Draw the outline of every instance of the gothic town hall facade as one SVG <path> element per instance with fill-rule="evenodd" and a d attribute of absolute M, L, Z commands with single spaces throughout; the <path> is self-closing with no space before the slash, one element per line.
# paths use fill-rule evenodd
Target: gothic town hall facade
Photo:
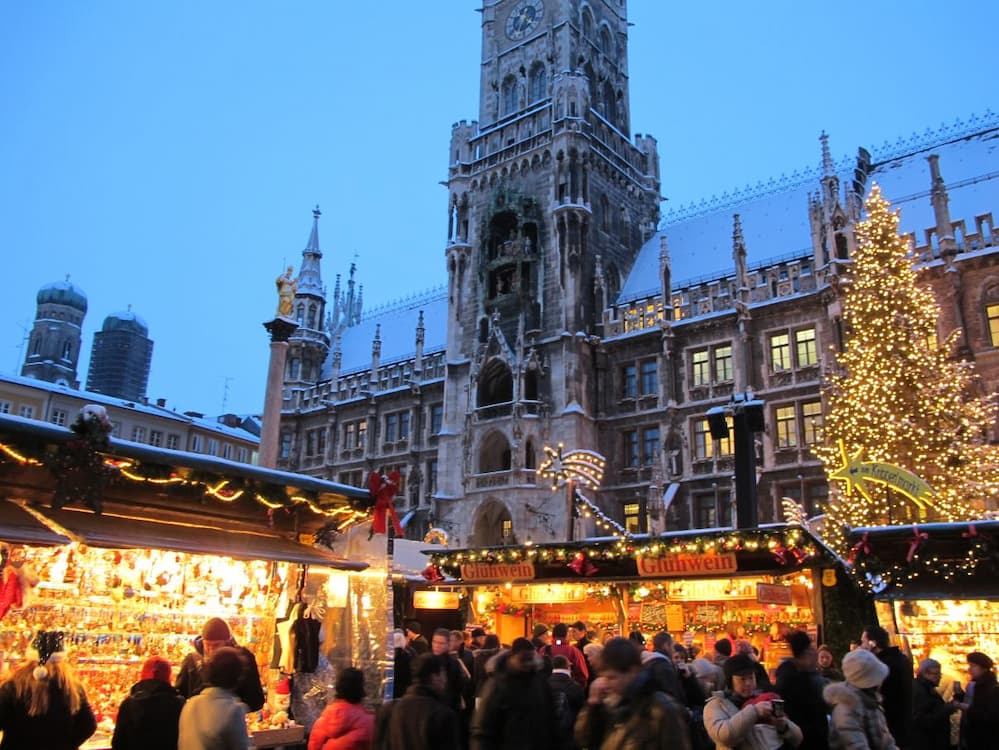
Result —
<path fill-rule="evenodd" d="M 845 337 L 839 317 L 864 196 L 875 181 L 902 215 L 902 227 L 940 302 L 939 335 L 958 331 L 959 354 L 974 361 L 988 390 L 999 391 L 999 238 L 993 217 L 999 198 L 999 118 L 991 114 L 836 161 L 825 134 L 816 142 L 816 169 L 661 217 L 657 141 L 650 135 L 631 136 L 626 14 L 624 0 L 486 0 L 482 9 L 482 68 L 478 119 L 454 124 L 448 157 L 448 222 L 443 254 L 445 286 L 367 311 L 353 265 L 329 295 L 322 277 L 318 210 L 303 256 L 295 310 L 300 326 L 289 342 L 283 397 L 278 466 L 360 486 L 371 471 L 398 469 L 403 477 L 396 503 L 411 539 L 441 527 L 455 546 L 483 546 L 567 538 L 566 497 L 535 476 L 546 445 L 597 451 L 608 459 L 603 483 L 590 499 L 633 532 L 726 526 L 734 519 L 732 442 L 711 438 L 706 411 L 748 392 L 765 401 L 765 430 L 756 440 L 760 522 L 780 520 L 782 498 L 792 498 L 814 513 L 829 492 L 822 467 L 809 448 L 822 436 L 822 381 Z M 599 532 L 584 518 L 577 520 L 576 536 Z"/>

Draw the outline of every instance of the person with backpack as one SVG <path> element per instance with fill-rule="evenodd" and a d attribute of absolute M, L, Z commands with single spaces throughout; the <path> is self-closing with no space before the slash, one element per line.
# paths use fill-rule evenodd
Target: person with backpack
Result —
<path fill-rule="evenodd" d="M 576 746 L 573 735 L 573 731 L 577 715 L 585 702 L 585 693 L 583 688 L 572 678 L 570 664 L 567 658 L 562 655 L 558 655 L 553 658 L 553 670 L 547 681 L 552 690 L 557 734 L 557 748 L 564 750 L 575 750 Z"/>
<path fill-rule="evenodd" d="M 568 626 L 564 623 L 556 623 L 552 629 L 552 636 L 553 642 L 540 650 L 542 656 L 553 661 L 556 656 L 565 656 L 570 665 L 572 678 L 581 688 L 585 689 L 589 682 L 589 671 L 583 653 L 568 640 Z"/>

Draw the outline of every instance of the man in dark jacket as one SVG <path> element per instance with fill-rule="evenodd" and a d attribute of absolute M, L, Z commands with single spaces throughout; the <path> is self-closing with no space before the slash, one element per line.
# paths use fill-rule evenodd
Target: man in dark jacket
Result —
<path fill-rule="evenodd" d="M 791 647 L 792 658 L 781 663 L 776 672 L 776 691 L 784 700 L 787 717 L 800 727 L 804 737 L 798 750 L 829 750 L 827 707 L 822 692 L 826 681 L 818 674 L 817 649 L 805 631 L 793 631 L 785 637 Z"/>
<path fill-rule="evenodd" d="M 132 686 L 129 696 L 124 699 L 119 709 L 111 745 L 112 750 L 177 750 L 179 717 L 185 701 L 171 684 L 171 668 L 169 663 L 161 657 L 150 657 L 143 666 L 140 681 Z"/>
<path fill-rule="evenodd" d="M 686 706 L 686 694 L 682 685 L 672 658 L 673 654 L 673 639 L 667 632 L 661 632 L 653 635 L 653 650 L 643 655 L 644 659 L 643 669 L 650 673 L 651 678 L 658 690 L 665 693 L 673 698 L 681 705 Z"/>
<path fill-rule="evenodd" d="M 953 702 L 945 702 L 937 690 L 941 679 L 941 664 L 933 659 L 924 659 L 919 665 L 913 691 L 911 750 L 950 750 L 950 716 L 958 709 Z"/>
<path fill-rule="evenodd" d="M 415 620 L 410 620 L 405 627 L 408 646 L 413 655 L 418 655 L 431 652 L 430 645 L 426 639 L 422 634 L 422 628 L 420 623 Z"/>
<path fill-rule="evenodd" d="M 442 701 L 447 682 L 447 657 L 430 654 L 423 654 L 415 659 L 412 666 L 413 683 L 402 698 L 384 705 L 380 714 L 374 746 L 380 750 L 460 750 L 458 716 Z"/>
<path fill-rule="evenodd" d="M 265 700 L 256 659 L 252 652 L 245 648 L 237 645 L 226 622 L 222 618 L 212 617 L 203 625 L 201 637 L 195 644 L 196 652 L 188 655 L 181 664 L 175 684 L 177 690 L 184 699 L 189 698 L 202 692 L 207 683 L 205 666 L 211 659 L 214 652 L 223 647 L 234 647 L 241 655 L 245 665 L 234 692 L 250 711 L 257 711 L 263 707 Z"/>
<path fill-rule="evenodd" d="M 557 746 L 554 703 L 551 689 L 541 670 L 540 661 L 532 643 L 523 637 L 515 639 L 510 650 L 497 657 L 496 673 L 487 681 L 472 723 L 471 736 L 471 750 L 549 750 Z"/>
<path fill-rule="evenodd" d="M 565 750 L 571 750 L 576 747 L 573 735 L 573 730 L 577 714 L 585 702 L 585 696 L 584 689 L 572 678 L 570 661 L 563 655 L 558 655 L 552 658 L 553 668 L 552 672 L 548 679 L 548 683 L 551 688 L 555 707 L 556 729 L 558 734 L 556 747 Z"/>
<path fill-rule="evenodd" d="M 485 636 L 483 647 L 476 652 L 474 656 L 473 667 L 473 673 L 474 693 L 476 697 L 480 696 L 484 685 L 489 676 L 487 666 L 492 658 L 496 656 L 500 650 L 500 644 L 499 637 L 492 633 Z"/>
<path fill-rule="evenodd" d="M 914 685 L 912 660 L 897 647 L 890 645 L 890 636 L 886 630 L 876 625 L 866 629 L 862 636 L 862 647 L 872 651 L 889 669 L 889 674 L 881 686 L 882 702 L 889 730 L 893 737 L 899 750 L 908 750 L 909 745 Z"/>
<path fill-rule="evenodd" d="M 968 750 L 994 750 L 999 734 L 999 689 L 992 659 L 982 652 L 973 652 L 967 655 L 969 673 L 973 681 L 969 684 L 966 699 L 966 709 L 962 724 L 962 747 Z"/>

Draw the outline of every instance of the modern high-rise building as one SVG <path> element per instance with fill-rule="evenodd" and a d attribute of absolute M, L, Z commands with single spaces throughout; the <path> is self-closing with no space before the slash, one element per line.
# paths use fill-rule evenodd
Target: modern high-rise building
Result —
<path fill-rule="evenodd" d="M 147 324 L 128 307 L 127 310 L 109 315 L 104 320 L 101 331 L 95 333 L 87 379 L 87 390 L 138 402 L 145 400 L 154 342 L 149 338 Z"/>
<path fill-rule="evenodd" d="M 35 320 L 29 337 L 28 346 L 21 372 L 22 376 L 33 378 L 78 389 L 77 370 L 82 337 L 82 324 L 88 308 L 87 297 L 81 289 L 69 281 L 68 276 L 65 281 L 54 282 L 41 287 L 36 296 L 37 307 Z"/>
<path fill-rule="evenodd" d="M 620 0 L 487 0 L 482 7 L 481 85 L 477 119 L 454 124 L 448 156 L 445 286 L 376 310 L 363 311 L 351 275 L 349 304 L 337 285 L 333 321 L 325 323 L 331 346 L 322 368 L 290 370 L 284 389 L 279 466 L 359 485 L 370 470 L 398 468 L 404 477 L 397 501 L 410 536 L 421 537 L 428 526 L 442 527 L 457 545 L 477 546 L 568 537 L 568 503 L 535 476 L 546 445 L 599 452 L 608 460 L 602 486 L 590 497 L 603 513 L 634 531 L 723 526 L 733 523 L 733 441 L 711 437 L 706 412 L 744 393 L 764 400 L 766 429 L 755 439 L 760 521 L 779 520 L 782 499 L 788 496 L 814 512 L 829 491 L 823 468 L 809 448 L 822 437 L 823 381 L 847 335 L 840 316 L 864 196 L 875 181 L 902 212 L 901 228 L 941 306 L 940 341 L 957 331 L 956 355 L 975 362 L 986 388 L 999 391 L 999 235 L 992 216 L 999 199 L 999 117 L 990 115 L 836 161 L 824 133 L 816 147 L 817 168 L 662 216 L 657 141 L 649 135 L 632 136 L 628 82 L 628 18 Z M 301 277 L 318 279 L 318 255 L 306 250 Z M 307 317 L 303 341 L 319 340 Z M 583 517 L 576 534 L 597 530 Z M 300 290 L 306 316 L 313 297 Z M 923 123 L 898 122 L 905 133 Z"/>

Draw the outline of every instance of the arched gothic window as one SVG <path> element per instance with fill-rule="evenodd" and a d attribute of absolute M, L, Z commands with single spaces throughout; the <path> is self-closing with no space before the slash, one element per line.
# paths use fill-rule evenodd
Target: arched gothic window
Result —
<path fill-rule="evenodd" d="M 531 68 L 529 83 L 529 91 L 531 104 L 537 102 L 545 98 L 547 94 L 546 77 L 543 63 L 537 62 Z"/>
<path fill-rule="evenodd" d="M 512 74 L 503 80 L 501 92 L 501 115 L 505 116 L 514 112 L 517 110 L 517 84 L 516 79 Z"/>
<path fill-rule="evenodd" d="M 582 33 L 585 39 L 591 37 L 593 29 L 593 18 L 589 8 L 584 8 L 582 15 Z"/>
<path fill-rule="evenodd" d="M 603 53 L 607 55 L 612 55 L 613 51 L 613 41 L 609 30 L 606 27 L 602 27 L 600 34 L 600 46 Z"/>
<path fill-rule="evenodd" d="M 71 359 L 72 349 L 71 342 L 67 340 L 63 343 L 62 359 L 67 360 Z"/>
<path fill-rule="evenodd" d="M 298 303 L 296 311 L 296 318 L 300 324 L 304 322 L 305 318 L 305 307 L 304 303 Z"/>

